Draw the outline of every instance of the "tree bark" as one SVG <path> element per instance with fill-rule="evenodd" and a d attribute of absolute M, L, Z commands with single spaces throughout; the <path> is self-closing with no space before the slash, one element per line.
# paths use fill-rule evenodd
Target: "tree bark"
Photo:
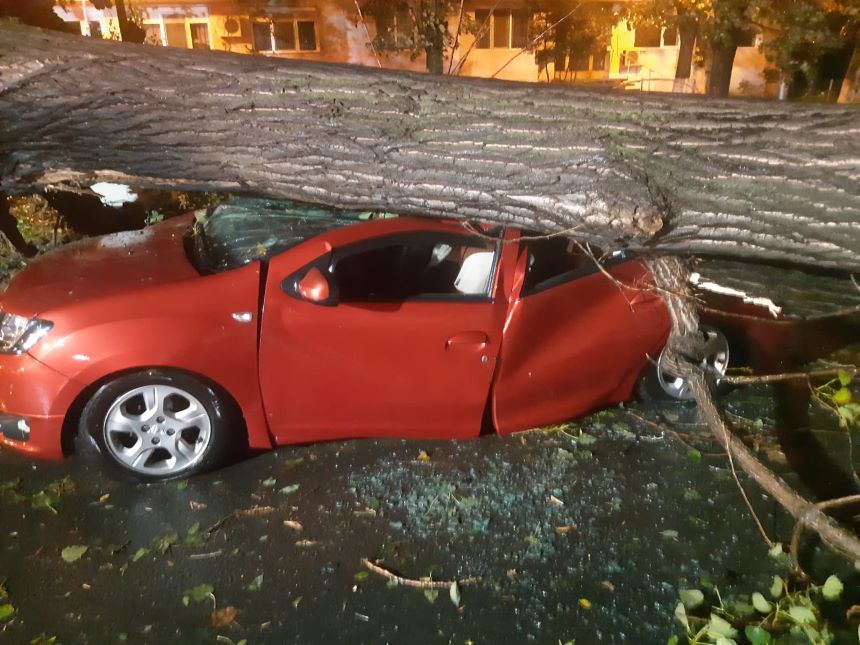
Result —
<path fill-rule="evenodd" d="M 242 192 L 410 214 L 485 219 L 546 231 L 560 231 L 607 248 L 628 248 L 644 253 L 710 254 L 783 261 L 860 272 L 860 113 L 853 107 L 700 100 L 690 97 L 621 93 L 386 71 L 376 69 L 99 41 L 5 23 L 0 29 L 0 191 L 23 192 L 48 185 L 113 180 L 141 187 Z"/>
<path fill-rule="evenodd" d="M 712 52 L 712 62 L 707 91 L 708 96 L 714 98 L 723 98 L 729 95 L 731 77 L 737 48 L 735 45 L 727 46 L 713 47 Z"/>
<path fill-rule="evenodd" d="M 678 19 L 679 47 L 679 51 L 675 75 L 676 82 L 675 86 L 676 92 L 679 85 L 684 86 L 691 76 L 694 50 L 698 31 L 698 24 L 695 19 L 688 16 L 679 15 Z"/>

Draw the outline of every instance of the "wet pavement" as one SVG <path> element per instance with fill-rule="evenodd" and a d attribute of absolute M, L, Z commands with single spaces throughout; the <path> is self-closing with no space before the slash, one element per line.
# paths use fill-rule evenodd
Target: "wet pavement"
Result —
<path fill-rule="evenodd" d="M 365 440 L 280 449 L 187 482 L 138 486 L 107 480 L 99 470 L 73 459 L 61 464 L 36 463 L 0 452 L 0 576 L 15 612 L 0 634 L 2 643 L 27 643 L 40 636 L 61 643 L 385 643 L 662 643 L 678 629 L 672 615 L 680 588 L 700 588 L 716 603 L 716 588 L 723 600 L 769 586 L 773 573 L 785 573 L 785 564 L 772 558 L 743 505 L 725 460 L 696 423 L 695 408 L 634 406 L 605 411 L 570 424 L 504 438 L 491 436 L 465 442 Z M 365 557 L 406 578 L 448 580 L 479 577 L 477 584 L 459 586 L 459 607 L 447 588 L 436 591 L 397 586 L 362 566 Z M 729 395 L 728 408 L 746 416 L 754 426 L 773 417 L 771 389 L 763 387 Z M 747 479 L 742 477 L 767 532 L 787 543 L 793 523 Z M 847 603 L 859 603 L 860 573 L 841 570 Z M 819 565 L 829 574 L 845 564 L 832 561 Z M 762 442 L 762 453 L 779 457 L 778 448 Z M 842 439 L 831 427 L 825 435 Z"/>

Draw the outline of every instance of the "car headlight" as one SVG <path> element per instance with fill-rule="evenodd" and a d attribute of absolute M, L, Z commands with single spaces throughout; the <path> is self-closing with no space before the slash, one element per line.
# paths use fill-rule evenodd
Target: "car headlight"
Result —
<path fill-rule="evenodd" d="M 27 351 L 47 334 L 53 326 L 52 322 L 36 319 L 31 319 L 9 313 L 0 312 L 0 354 L 20 354 Z"/>

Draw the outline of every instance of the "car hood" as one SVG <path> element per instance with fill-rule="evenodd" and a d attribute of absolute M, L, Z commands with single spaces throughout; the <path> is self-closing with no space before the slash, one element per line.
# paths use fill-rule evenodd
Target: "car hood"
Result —
<path fill-rule="evenodd" d="M 39 257 L 14 277 L 0 298 L 0 308 L 5 311 L 29 317 L 95 297 L 101 297 L 128 290 L 186 279 L 199 275 L 186 256 L 182 238 L 193 220 L 192 215 L 179 217 L 142 230 L 122 232 L 74 243 Z"/>

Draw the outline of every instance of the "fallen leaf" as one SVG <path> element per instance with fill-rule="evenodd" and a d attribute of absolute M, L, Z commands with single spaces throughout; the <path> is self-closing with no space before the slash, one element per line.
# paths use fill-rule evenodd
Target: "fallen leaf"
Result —
<path fill-rule="evenodd" d="M 294 530 L 299 531 L 303 530 L 303 526 L 300 522 L 293 520 L 284 520 L 283 522 L 284 526 Z"/>
<path fill-rule="evenodd" d="M 320 542 L 316 540 L 300 540 L 295 543 L 296 547 L 305 548 L 312 547 L 316 546 L 320 544 Z"/>
<path fill-rule="evenodd" d="M 232 606 L 227 606 L 216 610 L 211 613 L 210 619 L 212 626 L 216 628 L 223 627 L 227 627 L 233 624 L 238 613 L 238 610 Z"/>
<path fill-rule="evenodd" d="M 203 503 L 192 500 L 190 501 L 189 502 L 189 506 L 192 510 L 196 511 L 199 510 L 203 510 L 207 508 L 207 504 Z"/>
<path fill-rule="evenodd" d="M 263 574 L 259 574 L 248 584 L 245 587 L 246 590 L 251 591 L 258 591 L 261 589 L 263 581 Z"/>
<path fill-rule="evenodd" d="M 605 580 L 601 581 L 600 585 L 606 589 L 611 592 L 615 592 L 616 588 L 614 584 L 609 581 Z"/>
<path fill-rule="evenodd" d="M 0 622 L 6 622 L 10 620 L 15 613 L 15 609 L 13 605 L 9 603 L 0 604 Z"/>
<path fill-rule="evenodd" d="M 238 517 L 251 517 L 267 515 L 275 511 L 275 508 L 271 506 L 255 506 L 250 508 L 236 511 L 235 515 Z"/>
<path fill-rule="evenodd" d="M 352 511 L 355 516 L 359 516 L 376 517 L 377 515 L 377 511 L 369 507 L 365 508 L 361 510 Z"/>
<path fill-rule="evenodd" d="M 271 477 L 266 479 L 261 482 L 264 487 L 273 487 L 277 484 L 277 480 Z"/>
<path fill-rule="evenodd" d="M 438 589 L 428 588 L 423 590 L 423 593 L 425 597 L 431 604 L 435 603 L 438 596 Z"/>
<path fill-rule="evenodd" d="M 213 586 L 209 584 L 203 583 L 185 591 L 182 598 L 182 601 L 185 606 L 188 606 L 190 602 L 200 602 L 212 596 L 213 596 L 214 590 Z"/>
<path fill-rule="evenodd" d="M 421 449 L 417 458 L 417 461 L 426 463 L 427 462 L 431 461 L 431 459 L 429 455 L 426 451 L 422 450 Z"/>
<path fill-rule="evenodd" d="M 549 503 L 552 505 L 559 506 L 564 506 L 564 502 L 560 499 L 553 495 L 550 495 L 549 499 Z"/>
<path fill-rule="evenodd" d="M 61 555 L 62 560 L 69 564 L 77 561 L 88 551 L 88 546 L 82 545 L 74 545 L 66 547 L 62 550 Z"/>
<path fill-rule="evenodd" d="M 456 581 L 451 584 L 449 591 L 449 596 L 451 601 L 456 607 L 460 607 L 461 595 L 457 582 Z"/>
<path fill-rule="evenodd" d="M 285 486 L 279 490 L 279 493 L 285 495 L 293 493 L 299 490 L 300 486 L 299 484 L 294 484 Z"/>
<path fill-rule="evenodd" d="M 559 535 L 564 535 L 577 528 L 575 525 L 565 525 L 563 526 L 558 526 L 554 528 L 555 533 Z"/>
<path fill-rule="evenodd" d="M 592 603 L 586 598 L 580 598 L 578 602 L 578 603 L 582 608 L 587 609 L 591 609 L 592 607 Z"/>

